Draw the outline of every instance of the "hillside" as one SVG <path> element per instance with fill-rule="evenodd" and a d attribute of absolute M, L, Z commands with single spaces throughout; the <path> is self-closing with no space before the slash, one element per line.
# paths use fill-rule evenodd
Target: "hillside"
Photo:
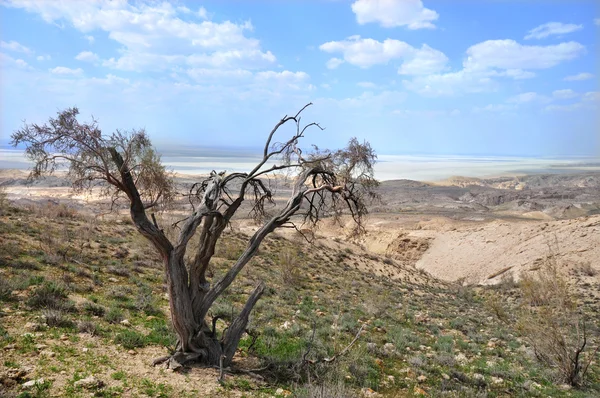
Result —
<path fill-rule="evenodd" d="M 326 227 L 312 246 L 294 234 L 273 234 L 266 242 L 258 255 L 219 302 L 212 316 L 236 313 L 257 281 L 264 280 L 269 287 L 253 313 L 249 335 L 242 340 L 235 364 L 221 385 L 217 381 L 219 370 L 191 367 L 175 373 L 151 365 L 152 359 L 166 354 L 175 342 L 169 324 L 162 270 L 151 249 L 127 220 L 119 217 L 103 221 L 80 213 L 62 204 L 45 203 L 25 209 L 4 207 L 0 222 L 0 353 L 1 396 L 199 396 L 265 397 L 294 395 L 299 397 L 406 396 L 559 396 L 588 397 L 600 393 L 598 357 L 590 369 L 585 387 L 573 389 L 558 379 L 554 371 L 540 364 L 512 318 L 501 314 L 515 314 L 522 296 L 519 286 L 506 282 L 495 288 L 480 287 L 444 282 L 413 266 L 427 250 L 429 244 L 398 238 L 391 247 L 396 252 L 376 254 L 367 247 L 327 237 Z M 218 248 L 212 272 L 217 277 L 242 249 L 250 226 L 242 223 L 231 230 Z M 583 310 L 595 324 L 599 324 L 597 302 L 583 300 Z M 341 352 L 357 336 L 357 342 L 330 364 L 322 360 Z M 219 321 L 216 327 L 221 331 L 227 322 Z"/>

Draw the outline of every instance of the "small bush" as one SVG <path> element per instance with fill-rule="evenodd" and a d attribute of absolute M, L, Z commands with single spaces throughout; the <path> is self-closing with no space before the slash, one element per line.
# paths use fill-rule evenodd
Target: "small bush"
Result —
<path fill-rule="evenodd" d="M 107 313 L 105 314 L 104 319 L 108 322 L 114 324 L 121 322 L 124 318 L 123 313 L 120 309 L 115 307 L 111 307 Z"/>
<path fill-rule="evenodd" d="M 0 280 L 0 301 L 10 301 L 12 298 L 13 287 L 11 283 L 7 280 L 3 278 L 1 279 Z"/>
<path fill-rule="evenodd" d="M 79 333 L 87 333 L 91 335 L 96 335 L 98 331 L 97 326 L 94 322 L 90 321 L 82 321 L 78 322 L 77 327 Z"/>
<path fill-rule="evenodd" d="M 119 333 L 115 336 L 114 342 L 117 344 L 121 344 L 124 348 L 129 349 L 140 348 L 146 346 L 146 338 L 141 334 L 135 331 L 131 330 L 126 330 Z"/>
<path fill-rule="evenodd" d="M 544 364 L 557 371 L 558 375 L 562 381 L 573 386 L 579 386 L 584 383 L 586 374 L 590 364 L 594 358 L 595 354 L 585 357 L 585 349 L 594 350 L 594 343 L 589 335 L 586 320 L 580 313 L 576 301 L 572 296 L 566 280 L 558 271 L 559 267 L 556 255 L 551 252 L 548 256 L 544 265 L 536 276 L 524 275 L 521 281 L 520 286 L 524 299 L 519 321 L 517 326 L 534 349 L 537 359 Z M 596 353 L 600 346 L 596 340 L 595 346 Z"/>
<path fill-rule="evenodd" d="M 84 312 L 90 315 L 101 317 L 106 313 L 106 309 L 102 306 L 91 302 L 86 302 L 83 307 Z"/>
<path fill-rule="evenodd" d="M 291 250 L 285 250 L 280 253 L 279 257 L 280 271 L 282 280 L 285 285 L 292 287 L 298 284 L 300 277 L 300 270 L 299 265 L 297 259 L 297 253 L 295 253 Z"/>
<path fill-rule="evenodd" d="M 46 325 L 50 327 L 67 328 L 74 328 L 75 325 L 73 321 L 66 316 L 61 310 L 53 309 L 44 310 L 42 314 L 45 320 Z"/>
<path fill-rule="evenodd" d="M 53 282 L 45 282 L 44 284 L 36 289 L 26 303 L 34 309 L 52 309 L 64 311 L 74 311 L 75 309 L 73 304 L 67 300 L 67 292 L 64 287 Z"/>

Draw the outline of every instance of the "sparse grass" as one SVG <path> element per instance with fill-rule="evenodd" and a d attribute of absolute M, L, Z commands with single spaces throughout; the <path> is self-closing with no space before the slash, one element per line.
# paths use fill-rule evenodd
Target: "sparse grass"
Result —
<path fill-rule="evenodd" d="M 517 311 L 507 303 L 520 302 L 523 292 L 508 282 L 502 288 L 480 288 L 431 282 L 394 281 L 353 270 L 351 264 L 359 254 L 322 247 L 317 251 L 300 240 L 289 241 L 279 236 L 268 239 L 255 260 L 228 289 L 211 315 L 237 313 L 258 279 L 268 282 L 268 288 L 252 314 L 249 330 L 256 338 L 244 336 L 238 356 L 250 368 L 269 367 L 260 373 L 267 385 L 236 375 L 226 375 L 226 383 L 213 396 L 269 397 L 280 387 L 300 397 L 358 397 L 362 388 L 370 388 L 388 397 L 414 396 L 417 386 L 432 396 L 523 396 L 582 397 L 599 395 L 599 373 L 597 364 L 590 365 L 585 383 L 570 391 L 561 390 L 555 373 L 529 353 L 530 345 L 514 327 Z M 89 392 L 99 396 L 198 396 L 202 392 L 190 390 L 198 372 L 168 374 L 158 367 L 141 371 L 153 376 L 140 376 L 122 363 L 160 349 L 165 354 L 174 348 L 176 339 L 161 309 L 166 306 L 163 271 L 151 250 L 136 250 L 135 232 L 130 225 L 87 221 L 78 217 L 47 220 L 42 216 L 19 213 L 20 220 L 0 217 L 0 279 L 11 292 L 0 310 L 10 316 L 0 318 L 1 373 L 22 366 L 35 366 L 35 374 L 28 375 L 31 379 L 67 372 L 68 386 L 51 385 L 45 390 L 48 396 L 80 396 L 86 391 L 72 388 L 75 372 L 79 379 L 92 374 L 118 385 Z M 55 263 L 44 264 L 37 231 L 70 239 L 67 257 L 76 256 L 84 266 L 55 257 Z M 243 248 L 246 237 L 241 234 L 228 232 L 210 270 L 219 278 Z M 292 253 L 293 266 L 301 272 L 298 280 L 285 280 L 279 267 L 282 253 Z M 59 312 L 53 327 L 23 331 L 25 323 L 38 322 L 48 309 Z M 351 341 L 364 323 L 363 334 L 349 351 L 330 364 L 322 360 L 338 353 Z M 139 268 L 144 273 L 132 272 L 130 277 L 115 276 L 108 267 Z M 129 254 L 116 261 L 113 254 L 121 246 L 129 248 Z M 228 318 L 216 324 L 219 338 L 228 324 Z M 544 301 L 529 295 L 526 302 L 541 302 L 532 308 L 541 309 Z M 120 343 L 122 355 L 114 356 L 114 345 Z M 386 343 L 393 345 L 393 355 L 383 349 Z M 3 256 L 3 246 L 13 253 L 10 258 Z M 132 323 L 127 327 L 119 324 L 125 317 Z M 90 246 L 87 241 L 91 224 L 93 230 Z M 371 261 L 383 261 L 383 257 L 371 255 Z M 501 319 L 500 310 L 508 314 L 508 321 Z M 416 273 L 410 277 L 423 281 L 423 276 Z M 52 351 L 54 356 L 41 355 L 41 351 Z M 502 379 L 501 384 L 494 384 L 492 377 Z M 60 232 L 68 225 L 70 235 Z M 489 304 L 490 292 L 497 302 Z M 302 365 L 304 355 L 311 365 Z M 418 376 L 426 376 L 426 380 L 418 382 Z M 78 303 L 79 312 L 69 298 Z M 135 350 L 131 355 L 122 350 Z"/>

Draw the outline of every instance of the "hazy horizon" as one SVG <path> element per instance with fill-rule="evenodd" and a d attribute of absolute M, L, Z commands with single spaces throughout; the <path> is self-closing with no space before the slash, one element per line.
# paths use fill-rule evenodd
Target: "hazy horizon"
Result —
<path fill-rule="evenodd" d="M 455 176 L 483 178 L 511 175 L 550 173 L 600 172 L 600 158 L 588 156 L 558 157 L 538 157 L 475 155 L 442 155 L 420 154 L 391 155 L 379 154 L 375 169 L 375 177 L 380 180 L 410 179 L 420 181 L 439 181 Z M 191 156 L 192 147 L 177 153 L 170 151 L 162 151 L 162 162 L 169 170 L 183 174 L 207 174 L 212 170 L 232 172 L 242 172 L 250 170 L 260 159 L 258 150 L 254 151 L 249 150 L 239 151 L 223 148 L 203 148 L 197 152 L 199 156 Z M 13 169 L 26 170 L 30 165 L 24 156 L 22 150 L 16 149 L 0 148 L 0 169 Z"/>

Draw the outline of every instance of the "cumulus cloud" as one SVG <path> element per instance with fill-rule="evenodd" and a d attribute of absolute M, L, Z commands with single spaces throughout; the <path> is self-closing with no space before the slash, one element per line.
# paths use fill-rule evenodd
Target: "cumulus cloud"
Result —
<path fill-rule="evenodd" d="M 100 30 L 108 33 L 108 37 L 123 46 L 122 54 L 120 58 L 107 60 L 104 65 L 112 68 L 133 71 L 157 70 L 156 66 L 166 64 L 170 67 L 177 65 L 206 65 L 233 68 L 241 67 L 250 68 L 272 65 L 276 59 L 272 53 L 262 50 L 259 40 L 245 36 L 254 29 L 250 22 L 235 23 L 227 21 L 217 23 L 209 20 L 206 11 L 202 7 L 198 13 L 188 13 L 185 8 L 177 7 L 169 2 L 131 3 L 124 1 L 111 1 L 105 0 L 68 2 L 37 0 L 7 0 L 5 5 L 22 8 L 38 14 L 49 23 L 65 22 L 84 33 Z M 186 17 L 180 18 L 183 13 Z"/>
<path fill-rule="evenodd" d="M 337 58 L 330 58 L 326 63 L 326 67 L 329 69 L 335 69 L 345 62 L 344 61 L 344 60 Z"/>
<path fill-rule="evenodd" d="M 554 35 L 559 35 L 566 34 L 577 31 L 583 29 L 583 25 L 570 24 L 566 24 L 558 22 L 548 22 L 550 23 L 543 24 L 529 31 L 527 35 L 523 38 L 526 40 L 533 39 L 542 39 Z"/>
<path fill-rule="evenodd" d="M 573 59 L 585 53 L 585 47 L 579 43 L 571 41 L 555 45 L 543 46 L 534 46 L 522 45 L 513 40 L 506 39 L 504 40 L 490 40 L 471 46 L 467 51 L 467 58 L 464 63 L 465 68 L 476 69 L 496 68 L 503 69 L 544 69 L 552 67 L 564 61 Z"/>
<path fill-rule="evenodd" d="M 571 89 L 563 89 L 559 90 L 555 90 L 552 94 L 553 98 L 561 100 L 564 99 L 569 99 L 579 96 L 576 92 Z"/>
<path fill-rule="evenodd" d="M 567 76 L 562 80 L 569 81 L 579 81 L 586 80 L 594 78 L 594 75 L 590 73 L 579 73 L 579 74 Z"/>
<path fill-rule="evenodd" d="M 330 53 L 342 53 L 343 60 L 336 58 L 329 59 L 327 66 L 330 69 L 334 69 L 344 61 L 364 69 L 377 65 L 386 64 L 393 60 L 399 60 L 403 61 L 398 71 L 399 74 L 410 75 L 424 75 L 439 72 L 446 67 L 448 59 L 441 51 L 434 49 L 425 44 L 420 48 L 416 48 L 403 41 L 392 39 L 387 39 L 380 41 L 355 35 L 341 41 L 331 41 L 323 44 L 318 48 L 322 51 Z"/>
<path fill-rule="evenodd" d="M 538 102 L 545 103 L 551 100 L 547 97 L 534 92 L 525 92 L 527 93 L 522 93 L 512 97 L 507 100 L 508 103 L 523 104 L 527 103 Z"/>
<path fill-rule="evenodd" d="M 437 20 L 439 16 L 438 13 L 430 9 L 425 8 L 421 0 L 358 0 L 353 3 L 351 7 L 356 16 L 357 22 L 362 25 L 373 22 L 378 23 L 383 27 L 389 28 L 394 27 L 405 26 L 409 29 L 435 28 L 433 21 Z"/>
<path fill-rule="evenodd" d="M 421 49 L 416 49 L 408 60 L 402 64 L 398 71 L 399 74 L 406 75 L 426 75 L 439 72 L 445 68 L 449 60 L 447 56 L 442 52 L 432 48 L 425 44 L 424 44 Z"/>
<path fill-rule="evenodd" d="M 67 67 L 59 66 L 49 70 L 51 74 L 64 75 L 68 75 L 77 76 L 82 74 L 83 70 L 80 68 L 73 69 Z"/>
<path fill-rule="evenodd" d="M 32 50 L 25 46 L 15 41 L 6 42 L 4 41 L 0 41 L 0 48 L 1 48 L 15 52 L 23 53 L 28 55 L 32 55 L 34 53 Z"/>
<path fill-rule="evenodd" d="M 98 55 L 92 52 L 88 51 L 83 51 L 76 55 L 75 59 L 80 61 L 93 63 L 98 62 L 99 58 Z"/>

